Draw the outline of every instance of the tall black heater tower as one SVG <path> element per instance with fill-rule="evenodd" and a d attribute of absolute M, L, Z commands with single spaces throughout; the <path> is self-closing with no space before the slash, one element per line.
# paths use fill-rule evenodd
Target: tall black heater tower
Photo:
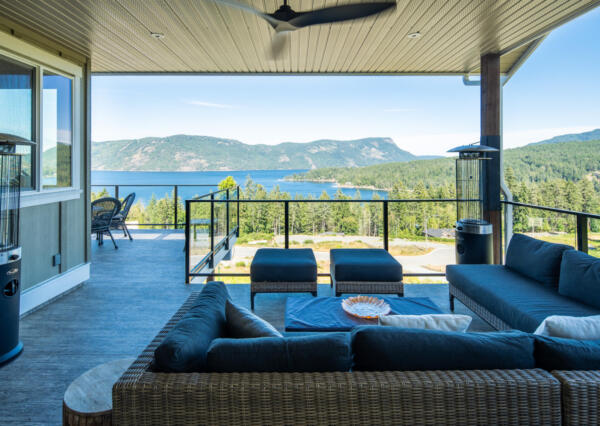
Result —
<path fill-rule="evenodd" d="M 447 152 L 458 152 L 459 156 L 456 160 L 456 196 L 457 200 L 456 245 L 456 263 L 461 264 L 493 264 L 493 246 L 492 225 L 483 219 L 483 207 L 482 203 L 484 192 L 483 171 L 487 153 L 497 151 L 497 149 L 483 145 L 477 144 L 461 146 L 450 150 Z"/>
<path fill-rule="evenodd" d="M 32 145 L 32 142 L 23 139 L 12 135 L 0 134 L 0 292 L 0 365 L 4 364 L 21 353 L 23 346 L 19 339 L 21 256 L 21 248 L 18 241 L 19 231 L 19 218 L 22 160 L 22 156 L 16 152 L 19 145 Z"/>

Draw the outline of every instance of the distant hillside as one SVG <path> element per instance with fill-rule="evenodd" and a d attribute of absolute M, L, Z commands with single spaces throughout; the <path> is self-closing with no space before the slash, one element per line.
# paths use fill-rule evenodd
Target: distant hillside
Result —
<path fill-rule="evenodd" d="M 322 140 L 306 143 L 294 143 L 288 142 L 275 145 L 249 145 L 235 140 L 203 136 L 175 135 L 162 138 L 147 137 L 142 139 L 96 142 L 92 143 L 92 169 L 97 170 L 159 171 L 249 170 L 254 169 L 313 169 L 325 167 L 359 167 L 388 162 L 401 162 L 419 159 L 414 155 L 401 149 L 389 138 L 368 138 L 348 141 Z"/>
<path fill-rule="evenodd" d="M 520 182 L 542 182 L 554 179 L 563 179 L 569 181 L 576 181 L 585 177 L 591 179 L 600 171 L 600 140 L 583 142 L 560 142 L 549 144 L 536 144 L 518 148 L 505 150 L 505 167 L 513 169 L 516 180 Z M 401 163 L 391 163 L 354 169 L 340 168 L 326 168 L 292 176 L 292 180 L 333 180 L 343 185 L 366 186 L 389 190 L 396 184 L 401 183 L 408 188 L 413 188 L 420 181 L 430 188 L 444 185 L 454 185 L 455 175 L 455 158 L 442 158 L 438 159 L 414 161 Z"/>
<path fill-rule="evenodd" d="M 530 144 L 528 145 L 534 145 L 554 143 L 567 142 L 580 142 L 593 141 L 600 140 L 600 129 L 596 129 L 588 132 L 579 133 L 575 134 L 568 134 L 556 136 L 552 138 Z"/>

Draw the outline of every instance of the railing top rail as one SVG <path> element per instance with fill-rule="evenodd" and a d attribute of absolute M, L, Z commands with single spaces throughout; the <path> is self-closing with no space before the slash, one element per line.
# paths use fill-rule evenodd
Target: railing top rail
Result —
<path fill-rule="evenodd" d="M 575 211 L 564 209 L 545 206 L 541 206 L 537 205 L 518 202 L 505 200 L 501 200 L 502 203 L 520 207 L 531 208 L 535 209 L 548 211 L 556 213 L 572 215 L 577 216 L 582 216 L 593 219 L 600 219 L 600 214 L 596 214 L 583 212 Z"/>
<path fill-rule="evenodd" d="M 92 184 L 89 186 L 96 187 L 111 187 L 115 186 L 124 187 L 176 187 L 174 186 L 181 187 L 218 187 L 218 184 L 141 184 L 129 183 L 125 184 L 115 183 L 108 184 Z"/>
<path fill-rule="evenodd" d="M 210 202 L 213 201 L 223 202 L 224 201 L 237 201 L 237 199 L 235 200 L 202 200 L 202 199 L 207 197 L 213 195 L 225 192 L 230 190 L 234 191 L 239 189 L 239 187 L 235 187 L 237 188 L 225 189 L 224 189 L 207 193 L 202 195 L 195 198 L 190 199 L 186 200 L 191 202 L 198 201 Z"/>
<path fill-rule="evenodd" d="M 238 199 L 233 200 L 213 200 L 219 202 L 231 202 L 238 203 L 236 202 L 251 203 L 281 203 L 285 202 L 296 203 L 322 203 L 351 202 L 360 203 L 369 202 L 408 203 L 431 202 L 466 202 L 481 201 L 478 199 L 403 199 L 324 199 L 254 199 Z M 197 198 L 188 200 L 186 201 L 195 202 L 211 202 L 212 200 L 206 200 Z M 199 198 L 205 198 L 203 196 Z"/>

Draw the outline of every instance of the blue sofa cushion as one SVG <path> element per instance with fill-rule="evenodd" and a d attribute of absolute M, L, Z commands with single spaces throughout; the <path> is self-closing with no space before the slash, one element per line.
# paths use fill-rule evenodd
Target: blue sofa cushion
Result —
<path fill-rule="evenodd" d="M 448 265 L 446 269 L 447 280 L 466 295 L 484 307 L 511 327 L 527 332 L 534 332 L 539 325 L 547 316 L 554 315 L 577 316 L 587 316 L 600 314 L 600 310 L 560 295 L 555 289 L 541 285 L 537 282 L 521 275 L 502 265 Z"/>
<path fill-rule="evenodd" d="M 583 303 L 594 307 L 600 309 L 600 259 L 591 256 L 585 253 L 574 250 L 568 250 L 563 255 L 560 272 L 559 289 L 559 293 L 563 295 L 574 299 Z"/>
<path fill-rule="evenodd" d="M 585 341 L 561 338 L 557 338 L 541 336 L 536 336 L 535 341 L 535 349 L 534 353 L 537 367 L 550 371 L 555 370 L 600 370 L 600 340 L 585 340 Z"/>
<path fill-rule="evenodd" d="M 332 249 L 330 252 L 330 271 L 335 280 L 340 281 L 368 281 L 397 282 L 402 281 L 403 276 L 401 264 L 390 254 L 385 249 Z"/>
<path fill-rule="evenodd" d="M 271 324 L 256 315 L 249 310 L 227 301 L 226 308 L 227 336 L 233 338 L 246 338 L 269 337 L 283 337 L 281 333 L 274 328 Z"/>
<path fill-rule="evenodd" d="M 531 279 L 553 288 L 557 288 L 559 280 L 560 268 L 563 252 L 573 248 L 567 245 L 550 243 L 535 239 L 522 234 L 514 234 L 509 244 L 506 255 L 506 266 L 512 270 L 521 274 Z"/>
<path fill-rule="evenodd" d="M 211 372 L 322 372 L 349 371 L 352 366 L 352 356 L 350 342 L 350 337 L 348 333 L 324 333 L 316 335 L 280 338 L 269 337 L 250 339 L 216 339 L 212 344 L 208 352 L 208 365 Z"/>
<path fill-rule="evenodd" d="M 516 331 L 501 333 L 467 333 L 409 329 L 396 327 L 363 326 L 352 331 L 352 345 L 354 356 L 354 371 L 381 371 L 396 370 L 400 371 L 435 370 L 508 369 L 526 369 L 534 367 L 534 336 Z"/>
<path fill-rule="evenodd" d="M 212 341 L 216 338 L 224 335 L 226 322 L 225 309 L 229 295 L 225 285 L 221 282 L 209 282 L 205 286 L 194 304 L 183 317 L 169 332 L 155 351 L 154 369 L 163 372 L 197 372 L 206 370 L 206 353 Z"/>
<path fill-rule="evenodd" d="M 312 249 L 290 249 L 262 248 L 257 250 L 252 262 L 250 270 L 251 278 L 252 282 L 313 282 L 317 280 L 317 263 Z"/>

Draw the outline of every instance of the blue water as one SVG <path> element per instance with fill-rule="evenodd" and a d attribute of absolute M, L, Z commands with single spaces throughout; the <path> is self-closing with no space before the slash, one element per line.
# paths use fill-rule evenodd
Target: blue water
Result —
<path fill-rule="evenodd" d="M 176 172 L 137 172 L 109 171 L 92 171 L 91 175 L 92 183 L 92 191 L 97 192 L 105 188 L 110 194 L 114 196 L 114 184 L 120 185 L 119 196 L 123 197 L 130 192 L 136 192 L 136 199 L 145 204 L 154 194 L 158 199 L 173 192 L 173 187 L 141 187 L 135 185 L 199 185 L 191 187 L 179 187 L 178 194 L 183 200 L 215 190 L 217 184 L 228 176 L 232 176 L 239 185 L 244 186 L 249 175 L 255 183 L 263 185 L 268 192 L 276 186 L 283 192 L 288 192 L 293 195 L 300 194 L 305 196 L 312 195 L 318 198 L 324 190 L 332 197 L 339 188 L 333 183 L 296 182 L 284 181 L 285 176 L 306 171 L 304 170 L 244 170 L 239 171 Z M 387 192 L 361 189 L 360 194 L 362 199 L 371 199 L 375 193 L 382 197 L 387 197 Z M 343 193 L 352 196 L 356 195 L 356 189 L 348 188 L 341 188 Z M 215 185 L 205 187 L 200 185 Z"/>

